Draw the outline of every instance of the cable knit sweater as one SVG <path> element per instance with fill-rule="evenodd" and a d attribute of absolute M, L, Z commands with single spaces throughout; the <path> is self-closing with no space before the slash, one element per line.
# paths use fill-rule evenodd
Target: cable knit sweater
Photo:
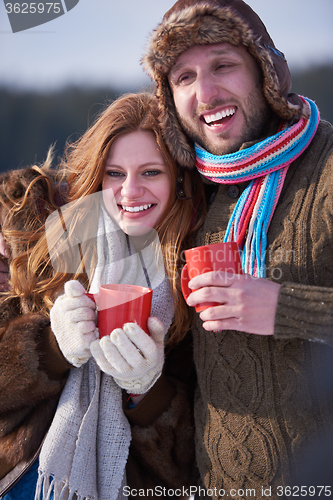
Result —
<path fill-rule="evenodd" d="M 228 494 L 233 489 L 255 489 L 255 499 L 267 498 L 261 491 L 271 487 L 271 499 L 279 498 L 284 491 L 282 487 L 304 484 L 306 460 L 327 432 L 333 436 L 333 385 L 327 383 L 332 376 L 333 356 L 333 299 L 333 129 L 330 124 L 322 122 L 313 142 L 301 157 L 290 167 L 268 234 L 268 250 L 266 258 L 267 277 L 282 284 L 279 296 L 273 338 L 232 331 L 209 333 L 203 330 L 199 318 L 194 333 L 194 356 L 198 379 L 195 412 L 197 462 L 206 487 L 217 492 L 222 489 Z M 219 186 L 203 227 L 196 241 L 197 245 L 223 241 L 226 226 L 237 200 L 228 197 L 228 186 Z M 247 498 L 240 493 L 235 499 Z M 333 479 L 333 465 L 331 471 L 329 478 Z M 223 495 L 214 494 L 215 499 Z"/>
<path fill-rule="evenodd" d="M 332 485 L 333 474 L 333 335 L 333 126 L 322 121 L 310 146 L 289 169 L 277 207 L 269 228 L 266 277 L 282 284 L 277 307 L 274 336 L 270 337 L 225 330 L 217 333 L 203 331 L 199 317 L 193 331 L 194 359 L 198 378 L 194 403 L 196 457 L 202 481 L 212 498 L 257 499 L 278 500 L 293 487 L 296 495 L 298 486 Z M 165 387 L 155 397 L 154 404 L 145 397 L 134 410 L 127 410 L 133 431 L 132 451 L 143 454 L 141 476 L 143 484 L 153 469 L 157 476 L 158 448 L 144 452 L 143 444 L 145 433 L 147 442 L 153 434 L 163 435 L 163 448 L 170 449 L 177 447 L 175 435 L 186 422 L 189 412 L 167 401 L 173 399 Z M 207 188 L 210 206 L 204 225 L 197 236 L 195 246 L 223 241 L 228 220 L 238 199 L 229 196 L 229 186 L 210 184 Z M 167 419 L 176 426 L 175 432 L 162 432 L 168 426 L 162 422 Z M 170 470 L 175 466 L 174 453 L 169 456 Z M 183 481 L 188 485 L 188 471 L 184 470 Z M 183 419 L 176 415 L 176 411 L 183 412 Z M 165 459 L 161 468 L 168 471 Z M 245 185 L 238 185 L 241 193 Z M 188 454 L 193 453 L 189 445 Z"/>

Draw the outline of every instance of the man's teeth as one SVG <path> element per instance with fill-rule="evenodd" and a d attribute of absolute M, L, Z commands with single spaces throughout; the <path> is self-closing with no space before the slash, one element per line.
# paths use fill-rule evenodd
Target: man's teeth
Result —
<path fill-rule="evenodd" d="M 209 115 L 204 116 L 204 119 L 207 124 L 220 120 L 226 117 L 231 116 L 236 112 L 236 109 L 235 108 L 231 108 L 219 112 L 215 114 Z"/>
<path fill-rule="evenodd" d="M 134 206 L 136 207 L 128 206 L 122 206 L 122 208 L 124 211 L 133 212 L 138 212 L 146 210 L 152 207 L 152 204 L 148 204 L 150 205 Z"/>

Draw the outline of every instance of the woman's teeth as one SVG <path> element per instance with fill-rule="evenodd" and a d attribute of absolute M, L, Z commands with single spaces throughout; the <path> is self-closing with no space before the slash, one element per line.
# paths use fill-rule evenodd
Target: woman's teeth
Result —
<path fill-rule="evenodd" d="M 144 211 L 152 207 L 152 204 L 148 204 L 150 205 L 134 206 L 136 207 L 128 206 L 121 206 L 122 210 L 130 212 L 139 212 Z"/>

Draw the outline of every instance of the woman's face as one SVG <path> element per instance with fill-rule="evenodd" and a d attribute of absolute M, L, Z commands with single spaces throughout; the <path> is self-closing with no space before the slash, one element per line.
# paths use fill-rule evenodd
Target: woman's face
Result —
<path fill-rule="evenodd" d="M 106 162 L 103 183 L 103 199 L 107 211 L 125 233 L 132 235 L 144 234 L 156 226 L 165 210 L 171 193 L 171 181 L 169 172 L 156 142 L 153 132 L 138 130 L 124 135 L 117 138 L 111 147 Z"/>

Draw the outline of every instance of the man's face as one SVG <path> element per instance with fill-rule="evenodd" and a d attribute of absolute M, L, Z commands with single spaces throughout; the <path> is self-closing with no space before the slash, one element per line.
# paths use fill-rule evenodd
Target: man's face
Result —
<path fill-rule="evenodd" d="M 255 140 L 260 138 L 271 113 L 270 109 L 263 95 L 260 70 L 254 58 L 249 54 L 244 46 L 234 46 L 228 43 L 215 44 L 217 45 L 194 46 L 180 55 L 168 76 L 175 104 L 181 124 L 188 136 L 212 154 L 221 155 L 237 151 L 244 142 Z"/>

